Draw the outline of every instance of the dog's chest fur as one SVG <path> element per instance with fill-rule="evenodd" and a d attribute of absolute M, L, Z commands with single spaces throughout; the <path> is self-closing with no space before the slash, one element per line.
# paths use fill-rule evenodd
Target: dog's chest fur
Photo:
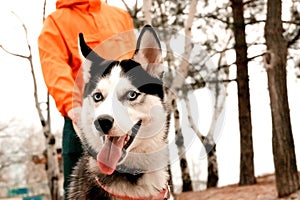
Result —
<path fill-rule="evenodd" d="M 112 194 L 118 194 L 122 189 L 127 191 L 129 196 L 155 196 L 158 192 L 163 190 L 166 186 L 168 175 L 165 171 L 161 170 L 152 173 L 146 174 L 142 173 L 136 174 L 115 172 L 111 175 L 107 176 L 99 173 L 98 169 L 94 160 L 90 156 L 87 151 L 85 154 L 80 160 L 77 165 L 74 169 L 72 179 L 76 179 L 77 181 L 72 181 L 70 187 L 70 191 L 68 199 L 87 200 L 92 200 L 105 199 L 109 200 L 118 199 Z M 103 187 L 111 189 L 111 193 L 104 190 Z M 97 179 L 103 183 L 100 186 L 97 180 Z"/>

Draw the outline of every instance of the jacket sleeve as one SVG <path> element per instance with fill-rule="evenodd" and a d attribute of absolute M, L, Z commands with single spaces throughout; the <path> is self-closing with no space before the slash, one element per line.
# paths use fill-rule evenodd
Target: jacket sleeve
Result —
<path fill-rule="evenodd" d="M 74 88 L 74 80 L 72 76 L 72 70 L 70 65 L 68 64 L 70 51 L 69 51 L 66 42 L 61 34 L 59 29 L 52 18 L 50 16 L 45 20 L 43 29 L 38 39 L 38 43 L 41 66 L 45 82 L 47 87 L 50 94 L 54 99 L 57 107 L 63 116 L 67 116 L 67 112 L 71 109 L 73 104 L 72 99 Z"/>

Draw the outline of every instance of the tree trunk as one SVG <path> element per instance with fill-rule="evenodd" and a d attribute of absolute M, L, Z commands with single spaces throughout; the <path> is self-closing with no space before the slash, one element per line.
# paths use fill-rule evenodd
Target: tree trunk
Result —
<path fill-rule="evenodd" d="M 173 179 L 171 169 L 171 164 L 169 164 L 168 167 L 168 175 L 169 173 L 168 186 L 169 186 L 171 195 L 174 195 L 174 190 Z"/>
<path fill-rule="evenodd" d="M 152 25 L 150 24 L 152 24 L 151 20 L 152 22 L 151 18 L 151 14 L 152 0 L 143 0 L 143 5 L 142 9 L 143 9 L 145 25 L 148 24 Z"/>
<path fill-rule="evenodd" d="M 32 78 L 33 78 L 34 92 L 35 104 L 40 120 L 43 129 L 43 133 L 45 137 L 46 141 L 46 159 L 47 157 L 46 170 L 48 179 L 48 183 L 52 200 L 59 200 L 60 198 L 59 188 L 58 184 L 59 178 L 59 170 L 58 157 L 56 149 L 56 142 L 55 137 L 50 131 L 50 111 L 49 107 L 47 108 L 48 114 L 48 120 L 45 119 L 42 113 L 42 111 L 38 99 L 37 84 L 33 64 L 31 53 L 31 49 L 29 48 L 30 52 L 29 60 L 31 68 Z M 47 102 L 48 107 L 49 106 L 49 102 Z M 29 46 L 29 42 L 28 45 Z"/>
<path fill-rule="evenodd" d="M 216 150 L 216 145 L 214 141 L 215 140 L 211 140 L 206 137 L 206 140 L 209 142 L 204 142 L 203 144 L 206 150 L 207 156 L 207 164 L 208 164 L 207 168 L 208 172 L 207 181 L 207 188 L 210 188 L 217 187 L 218 181 L 219 180 L 218 169 L 217 157 Z"/>
<path fill-rule="evenodd" d="M 208 133 L 203 142 L 207 155 L 207 159 L 208 167 L 207 165 L 208 175 L 207 184 L 207 188 L 217 187 L 219 178 L 218 170 L 218 166 L 216 150 L 216 144 L 213 137 L 217 126 L 218 117 L 220 116 L 221 110 L 221 109 L 224 105 L 225 101 L 221 104 L 220 111 L 217 106 L 218 105 L 215 105 L 215 107 L 211 124 L 210 129 Z M 218 99 L 219 101 L 219 95 L 216 99 L 215 104 L 218 104 L 217 103 Z M 225 96 L 224 99 L 225 100 Z"/>
<path fill-rule="evenodd" d="M 188 74 L 189 68 L 191 66 L 189 60 L 193 46 L 192 45 L 192 34 L 191 32 L 193 23 L 195 16 L 198 0 L 192 0 L 190 5 L 189 12 L 187 19 L 184 26 L 185 41 L 184 48 L 184 53 L 183 53 L 181 62 L 179 68 L 177 69 L 177 73 L 175 77 L 172 82 L 171 89 L 177 91 L 181 89 Z"/>
<path fill-rule="evenodd" d="M 191 29 L 195 16 L 198 0 L 192 0 L 190 5 L 188 17 L 185 23 L 184 30 L 185 28 L 185 35 L 186 39 L 184 48 L 185 50 L 181 60 L 180 66 L 177 70 L 176 76 L 172 80 L 167 97 L 168 99 L 168 104 L 171 108 L 174 113 L 175 129 L 175 139 L 178 150 L 178 154 L 180 158 L 180 164 L 182 175 L 182 179 L 183 183 L 182 190 L 183 192 L 188 191 L 192 191 L 192 183 L 189 171 L 188 165 L 185 154 L 184 139 L 181 129 L 180 124 L 179 118 L 179 114 L 176 103 L 176 99 L 178 91 L 182 86 L 187 75 L 190 64 L 188 61 L 191 53 L 192 48 L 191 37 Z"/>
<path fill-rule="evenodd" d="M 186 105 L 189 124 L 190 126 L 194 131 L 204 146 L 206 151 L 207 157 L 207 170 L 208 174 L 207 179 L 207 188 L 217 187 L 218 182 L 219 178 L 218 171 L 218 165 L 216 151 L 216 145 L 213 136 L 215 129 L 217 120 L 216 116 L 220 116 L 216 113 L 219 111 L 215 110 L 214 115 L 212 123 L 209 132 L 207 136 L 203 136 L 203 135 L 196 126 L 196 125 L 192 117 L 191 111 L 190 102 L 187 96 L 185 96 Z"/>
<path fill-rule="evenodd" d="M 281 0 L 268 0 L 267 17 L 265 28 L 265 35 L 268 52 L 265 55 L 265 62 L 268 78 L 269 96 L 270 96 L 272 120 L 272 133 L 273 135 L 272 140 L 274 160 L 276 180 L 276 184 L 279 197 L 284 197 L 296 191 L 300 188 L 295 155 L 294 144 L 290 119 L 288 100 L 287 92 L 286 75 L 287 49 L 287 43 L 283 37 L 282 33 L 283 31 L 281 17 Z"/>
<path fill-rule="evenodd" d="M 175 100 L 173 104 L 174 115 L 175 133 L 175 142 L 178 149 L 178 155 L 180 159 L 180 164 L 182 179 L 183 184 L 182 187 L 182 192 L 192 191 L 192 183 L 190 175 L 190 171 L 188 165 L 186 157 L 186 150 L 184 144 L 184 139 L 180 125 L 180 119 L 179 112 L 177 107 L 176 100 Z"/>
<path fill-rule="evenodd" d="M 249 86 L 248 75 L 247 46 L 245 38 L 245 29 L 243 4 L 243 0 L 231 0 L 231 5 L 233 12 L 234 27 L 233 27 L 235 39 L 236 62 L 237 68 L 237 76 L 238 98 L 239 117 L 240 137 L 240 149 L 241 153 L 240 162 L 240 178 L 239 185 L 248 185 L 256 183 L 254 172 L 254 164 L 253 159 L 254 155 L 253 151 L 252 132 L 251 116 L 250 105 L 250 101 Z"/>

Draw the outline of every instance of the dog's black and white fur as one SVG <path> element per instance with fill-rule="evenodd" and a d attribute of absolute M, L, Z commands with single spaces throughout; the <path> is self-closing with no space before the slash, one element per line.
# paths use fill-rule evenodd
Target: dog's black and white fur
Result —
<path fill-rule="evenodd" d="M 145 26 L 142 30 L 138 39 L 134 58 L 120 61 L 103 59 L 87 46 L 82 35 L 80 35 L 80 45 L 81 51 L 86 60 L 83 65 L 83 73 L 85 85 L 83 94 L 81 116 L 79 122 L 78 134 L 86 150 L 83 156 L 77 164 L 72 174 L 70 187 L 68 193 L 68 199 L 88 200 L 99 199 L 165 199 L 166 185 L 168 178 L 166 167 L 168 162 L 167 133 L 168 124 L 167 115 L 164 103 L 164 91 L 161 77 L 163 72 L 161 44 L 152 26 Z"/>

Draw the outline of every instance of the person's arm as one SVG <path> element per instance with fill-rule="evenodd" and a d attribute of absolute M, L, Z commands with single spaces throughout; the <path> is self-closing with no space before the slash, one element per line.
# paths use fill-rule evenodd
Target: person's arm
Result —
<path fill-rule="evenodd" d="M 69 53 L 70 55 L 66 42 L 60 32 L 60 31 L 55 22 L 51 17 L 50 17 L 45 20 L 43 29 L 39 37 L 38 42 L 40 58 L 42 70 L 47 87 L 50 94 L 54 99 L 57 107 L 63 116 L 68 116 L 68 112 L 72 109 L 73 101 L 74 84 L 74 80 L 72 76 L 72 70 L 68 63 L 70 58 Z"/>

